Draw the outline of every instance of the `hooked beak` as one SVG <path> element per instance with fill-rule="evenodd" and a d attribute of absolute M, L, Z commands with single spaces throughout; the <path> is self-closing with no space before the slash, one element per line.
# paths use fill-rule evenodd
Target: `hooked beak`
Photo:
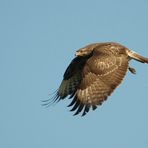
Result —
<path fill-rule="evenodd" d="M 81 56 L 80 52 L 76 51 L 75 56 Z"/>

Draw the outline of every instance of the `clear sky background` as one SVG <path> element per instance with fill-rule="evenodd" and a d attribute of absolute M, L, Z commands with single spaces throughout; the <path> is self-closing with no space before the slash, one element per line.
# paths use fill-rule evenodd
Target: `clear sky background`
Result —
<path fill-rule="evenodd" d="M 48 94 L 57 89 L 62 79 L 65 69 L 73 58 L 76 50 L 90 43 L 98 42 L 113 41 L 119 42 L 141 54 L 148 57 L 148 0 L 60 0 L 1 0 L 0 3 L 0 148 L 78 148 L 82 147 L 89 148 L 91 147 L 96 148 L 148 148 L 148 65 L 135 62 L 131 62 L 132 66 L 138 70 L 136 75 L 128 73 L 125 80 L 119 88 L 110 96 L 106 102 L 94 112 L 90 112 L 85 117 L 77 116 L 72 117 L 72 114 L 66 106 L 70 103 L 70 100 L 65 100 L 49 108 L 45 108 L 41 106 L 41 101 L 49 98 Z"/>

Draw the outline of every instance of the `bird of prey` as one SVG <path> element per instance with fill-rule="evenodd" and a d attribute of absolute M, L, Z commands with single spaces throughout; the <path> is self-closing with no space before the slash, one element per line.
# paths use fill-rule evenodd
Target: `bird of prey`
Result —
<path fill-rule="evenodd" d="M 83 117 L 92 107 L 92 111 L 96 109 L 98 105 L 101 105 L 121 83 L 126 74 L 128 70 L 135 75 L 136 70 L 129 66 L 129 61 L 133 59 L 142 63 L 148 63 L 148 58 L 142 56 L 138 54 L 124 46 L 118 43 L 112 42 L 104 42 L 102 43 L 96 43 L 88 45 L 76 51 L 75 57 L 71 62 L 67 68 L 64 74 L 63 79 L 60 86 L 56 92 L 55 96 L 52 99 L 53 102 L 57 102 L 64 99 L 68 96 L 72 101 L 68 106 L 73 108 L 69 111 L 75 111 L 74 115 L 78 115 L 81 111 Z M 45 100 L 43 104 L 47 106 L 51 103 L 50 100 Z"/>

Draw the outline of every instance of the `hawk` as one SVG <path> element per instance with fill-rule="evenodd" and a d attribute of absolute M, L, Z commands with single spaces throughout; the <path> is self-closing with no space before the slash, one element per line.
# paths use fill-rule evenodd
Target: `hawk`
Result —
<path fill-rule="evenodd" d="M 145 58 L 124 46 L 118 43 L 110 42 L 105 42 L 103 43 L 96 43 L 88 45 L 76 51 L 75 56 L 76 56 L 71 62 L 67 68 L 64 74 L 61 84 L 52 100 L 45 100 L 43 105 L 49 106 L 50 103 L 57 102 L 64 99 L 68 96 L 72 100 L 68 107 L 72 107 L 71 111 L 75 111 L 74 116 L 81 112 L 83 117 L 89 111 L 91 107 L 93 111 L 106 100 L 108 96 L 110 96 L 113 91 L 120 85 L 126 74 L 128 70 L 135 75 L 136 70 L 129 66 L 129 61 L 133 59 L 142 63 L 148 63 L 148 58 Z"/>

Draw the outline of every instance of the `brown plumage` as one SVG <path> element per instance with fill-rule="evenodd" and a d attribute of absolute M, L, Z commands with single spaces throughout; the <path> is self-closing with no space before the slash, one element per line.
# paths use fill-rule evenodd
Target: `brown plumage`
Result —
<path fill-rule="evenodd" d="M 148 63 L 148 58 L 143 57 L 140 55 L 130 50 L 124 46 L 118 43 L 108 42 L 104 43 L 99 43 L 91 44 L 87 46 L 76 51 L 76 56 L 65 71 L 63 80 L 53 100 L 55 102 L 64 99 L 68 96 L 72 99 L 72 102 L 68 105 L 72 107 L 71 111 L 76 111 L 74 115 L 79 114 L 81 111 L 83 117 L 89 110 L 91 108 L 94 110 L 106 100 L 109 95 L 113 92 L 118 85 L 120 85 L 128 69 L 134 74 L 136 73 L 134 68 L 129 67 L 129 60 L 133 59 L 143 63 Z M 50 100 L 44 101 L 44 105 L 50 105 Z"/>

